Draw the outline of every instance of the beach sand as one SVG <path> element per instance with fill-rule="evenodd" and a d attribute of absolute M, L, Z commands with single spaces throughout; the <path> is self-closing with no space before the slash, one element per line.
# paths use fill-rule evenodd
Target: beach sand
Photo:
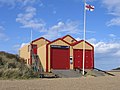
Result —
<path fill-rule="evenodd" d="M 120 72 L 110 72 L 112 73 L 116 75 L 117 76 L 105 76 L 95 77 L 91 76 L 76 78 L 57 78 L 45 79 L 47 78 L 41 79 L 42 78 L 38 79 L 24 80 L 0 80 L 0 90 L 120 90 Z"/>

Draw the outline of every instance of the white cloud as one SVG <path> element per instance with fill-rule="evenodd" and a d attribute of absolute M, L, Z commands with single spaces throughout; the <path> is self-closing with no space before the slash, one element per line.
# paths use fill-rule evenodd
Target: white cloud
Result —
<path fill-rule="evenodd" d="M 36 12 L 36 8 L 29 6 L 30 7 L 26 7 L 25 12 L 26 13 L 22 13 L 18 14 L 17 19 L 16 17 L 16 22 L 18 22 L 22 24 L 22 26 L 20 27 L 25 28 L 31 28 L 35 30 L 37 30 L 41 32 L 45 32 L 45 28 L 44 30 L 45 26 L 45 24 L 43 20 L 35 18 Z"/>
<path fill-rule="evenodd" d="M 119 50 L 115 53 L 114 54 L 115 56 L 120 57 L 120 50 Z"/>
<path fill-rule="evenodd" d="M 116 37 L 116 35 L 112 34 L 110 34 L 108 35 L 112 38 Z"/>
<path fill-rule="evenodd" d="M 62 36 L 68 34 L 80 34 L 77 32 L 81 31 L 79 29 L 79 23 L 78 22 L 70 21 L 66 21 L 68 22 L 63 23 L 65 22 L 58 22 L 57 25 L 55 25 L 51 27 L 48 29 L 47 28 L 47 32 L 42 36 L 49 39 L 59 38 L 58 37 L 62 35 Z"/>
<path fill-rule="evenodd" d="M 12 46 L 12 50 L 10 50 L 11 52 L 16 54 L 17 53 L 18 54 L 19 49 L 23 47 L 25 45 L 30 44 L 28 43 L 24 43 L 20 44 L 16 44 Z"/>
<path fill-rule="evenodd" d="M 16 53 L 14 54 L 18 53 L 16 54 L 20 53 L 18 52 L 20 47 L 20 44 L 16 44 L 12 46 L 12 50 L 9 51 L 12 53 Z"/>
<path fill-rule="evenodd" d="M 63 21 L 58 22 L 57 24 L 50 27 L 51 28 L 46 28 L 46 23 L 41 19 L 35 18 L 36 14 L 36 8 L 35 8 L 31 6 L 25 8 L 25 12 L 23 13 L 18 14 L 16 20 L 16 22 L 20 22 L 18 23 L 22 24 L 21 28 L 28 28 L 39 31 L 40 32 L 44 32 L 43 36 L 46 38 L 51 39 L 57 38 L 58 37 L 62 35 L 60 34 L 65 34 L 63 35 L 70 34 L 79 34 L 80 30 L 79 29 L 79 23 L 76 21 L 72 21 L 68 20 L 65 22 L 61 22 Z"/>
<path fill-rule="evenodd" d="M 108 10 L 111 14 L 120 16 L 119 14 L 120 12 L 120 6 L 119 6 L 120 4 L 120 0 L 102 0 L 103 3 Z"/>
<path fill-rule="evenodd" d="M 98 41 L 94 38 L 90 38 L 92 39 L 88 39 L 87 41 L 92 44 L 93 44 L 93 45 L 95 49 L 95 53 L 99 55 L 100 56 L 107 57 L 108 56 L 110 57 L 113 56 L 111 57 L 118 56 L 120 57 L 120 42 L 115 41 L 117 42 L 109 41 L 111 42 L 105 42 L 101 41 L 97 42 Z"/>
<path fill-rule="evenodd" d="M 86 0 L 86 2 L 92 2 L 97 0 Z M 81 0 L 74 0 L 75 2 L 80 2 Z M 83 1 L 83 0 L 82 0 Z"/>
<path fill-rule="evenodd" d="M 0 33 L 0 41 L 8 41 L 9 39 L 4 33 Z"/>
<path fill-rule="evenodd" d="M 120 48 L 120 43 L 109 43 L 103 42 L 99 42 L 94 45 L 95 47 L 95 52 L 98 53 L 104 53 L 102 54 L 109 53 L 113 53 L 117 52 Z"/>
<path fill-rule="evenodd" d="M 18 0 L 23 3 L 23 5 L 31 4 L 35 3 L 36 0 Z"/>
<path fill-rule="evenodd" d="M 40 2 L 39 6 L 42 7 L 44 7 L 44 5 L 40 0 Z"/>
<path fill-rule="evenodd" d="M 20 46 L 21 49 L 24 45 L 30 44 L 28 43 L 22 43 Z"/>
<path fill-rule="evenodd" d="M 82 39 L 78 37 L 74 39 L 78 40 L 76 41 L 80 41 Z"/>
<path fill-rule="evenodd" d="M 53 10 L 53 14 L 56 14 L 58 12 L 55 10 Z"/>
<path fill-rule="evenodd" d="M 88 39 L 87 41 L 92 44 L 95 44 L 96 43 L 96 39 L 94 38 L 90 38 L 92 39 Z"/>
<path fill-rule="evenodd" d="M 24 6 L 32 4 L 34 4 L 36 0 L 0 0 L 0 5 L 3 6 L 7 5 L 8 6 L 14 7 L 20 5 L 20 6 Z"/>
<path fill-rule="evenodd" d="M 115 25 L 120 26 L 120 0 L 102 0 L 102 2 L 106 9 L 107 8 L 108 9 L 108 13 L 112 15 L 113 16 L 114 16 L 108 23 L 107 21 L 107 26 L 111 26 Z"/>
<path fill-rule="evenodd" d="M 19 46 L 21 45 L 17 44 L 13 46 L 14 48 L 21 47 Z"/>
<path fill-rule="evenodd" d="M 118 18 L 114 18 L 109 21 L 106 23 L 108 27 L 109 26 L 114 26 L 112 25 L 120 26 L 120 17 L 116 17 Z"/>
<path fill-rule="evenodd" d="M 0 26 L 0 31 L 4 31 L 6 29 L 2 26 Z"/>
<path fill-rule="evenodd" d="M 86 0 L 86 2 L 92 2 L 97 0 Z"/>
<path fill-rule="evenodd" d="M 94 58 L 95 62 L 95 67 L 101 69 L 105 70 L 109 70 L 117 67 L 120 66 L 120 42 L 105 42 L 101 41 L 97 42 L 96 39 L 92 38 L 93 39 L 88 39 L 89 42 L 90 40 L 90 44 L 92 42 L 94 46 L 95 52 L 94 56 L 95 54 L 95 60 Z"/>
<path fill-rule="evenodd" d="M 3 32 L 5 29 L 3 26 L 0 26 L 0 41 L 8 41 L 9 39 Z"/>

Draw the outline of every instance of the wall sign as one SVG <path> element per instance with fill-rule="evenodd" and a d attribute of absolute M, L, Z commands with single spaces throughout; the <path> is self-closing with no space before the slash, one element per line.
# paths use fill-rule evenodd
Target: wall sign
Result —
<path fill-rule="evenodd" d="M 54 45 L 49 46 L 52 48 L 61 48 L 66 49 L 70 47 L 68 46 L 66 46 Z"/>

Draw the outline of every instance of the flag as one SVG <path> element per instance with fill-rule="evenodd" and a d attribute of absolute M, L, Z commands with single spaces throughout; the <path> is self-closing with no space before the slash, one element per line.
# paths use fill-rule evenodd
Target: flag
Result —
<path fill-rule="evenodd" d="M 85 4 L 85 9 L 89 11 L 93 11 L 94 10 L 94 6 L 87 4 Z"/>

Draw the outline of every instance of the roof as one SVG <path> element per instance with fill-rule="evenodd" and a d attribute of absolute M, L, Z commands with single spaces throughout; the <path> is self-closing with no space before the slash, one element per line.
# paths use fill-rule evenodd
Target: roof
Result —
<path fill-rule="evenodd" d="M 64 40 L 66 37 L 69 37 L 73 39 L 73 41 L 77 42 L 77 40 L 71 36 L 70 35 L 66 35 L 61 38 L 62 39 Z M 69 43 L 69 42 L 68 41 L 68 43 Z M 70 44 L 71 44 L 71 43 L 70 42 Z"/>
<path fill-rule="evenodd" d="M 37 41 L 41 39 L 43 39 L 49 42 L 51 42 L 43 37 L 40 37 L 40 38 L 33 40 L 32 43 Z"/>
<path fill-rule="evenodd" d="M 85 40 L 81 40 L 79 41 L 78 41 L 72 44 L 72 46 L 74 46 L 78 44 L 79 43 L 83 42 Z M 84 42 L 86 43 L 92 47 L 93 48 L 95 47 L 86 41 Z"/>
<path fill-rule="evenodd" d="M 48 43 L 47 45 L 48 45 L 57 41 L 60 40 L 66 43 L 71 46 L 71 44 L 70 44 L 64 40 L 60 38 L 59 38 L 55 40 L 53 40 L 53 41 Z"/>
<path fill-rule="evenodd" d="M 61 38 L 62 39 L 63 39 L 67 37 L 69 37 L 76 41 L 77 43 L 77 40 L 71 36 L 70 35 L 66 35 Z"/>

